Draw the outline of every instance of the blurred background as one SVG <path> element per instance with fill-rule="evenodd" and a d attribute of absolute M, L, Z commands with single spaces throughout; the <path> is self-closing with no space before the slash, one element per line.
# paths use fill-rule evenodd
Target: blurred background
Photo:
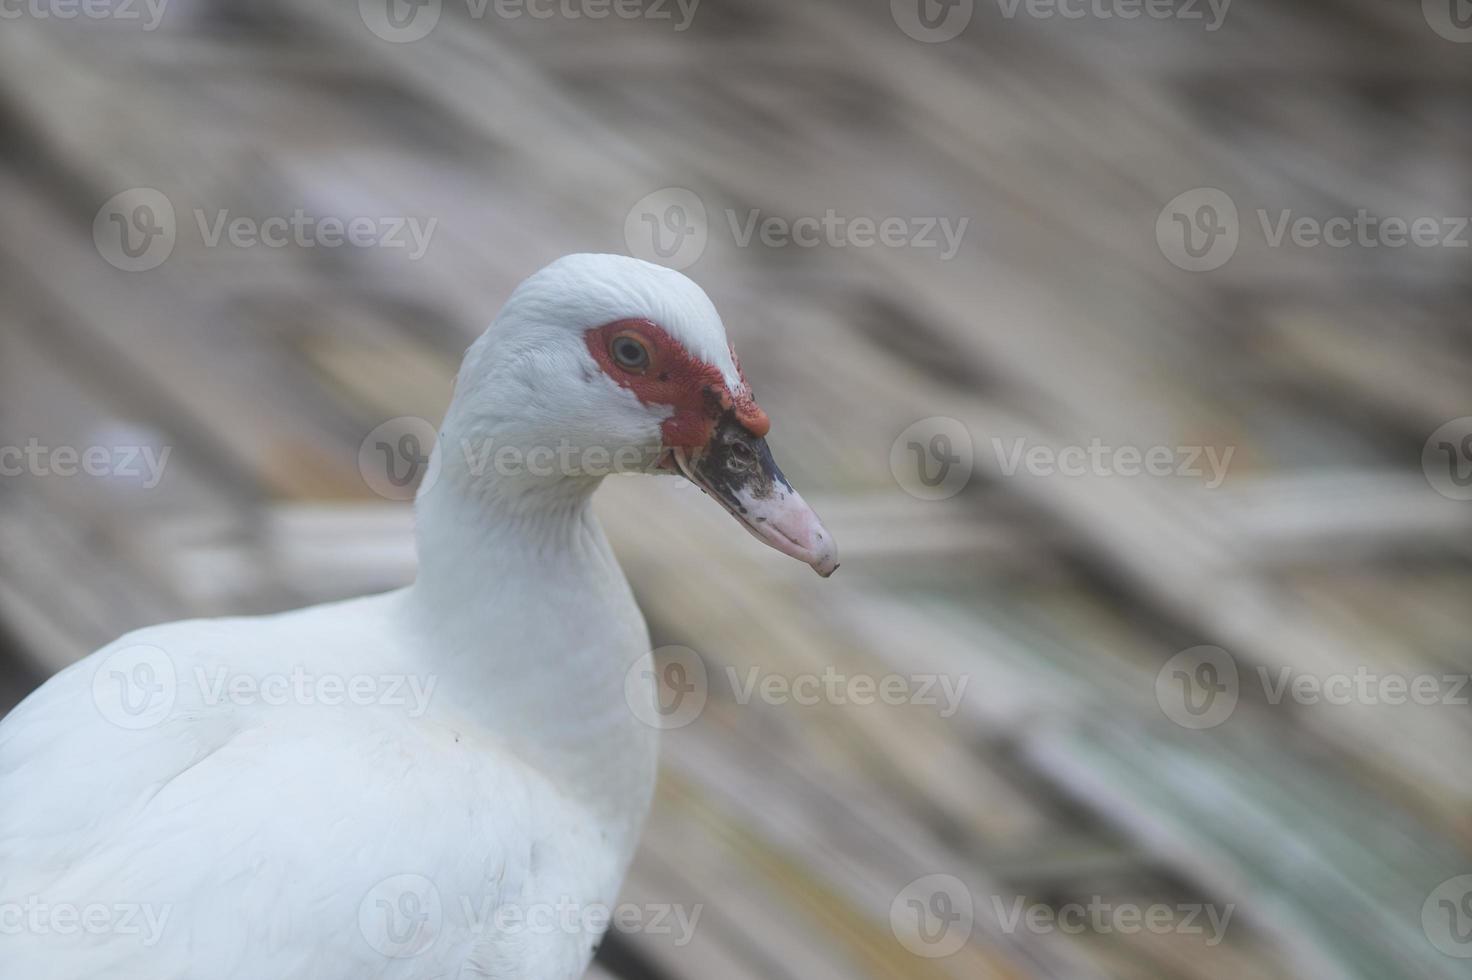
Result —
<path fill-rule="evenodd" d="M 569 251 L 624 251 L 683 268 L 712 294 L 773 428 L 775 455 L 839 540 L 844 569 L 829 582 L 763 548 L 684 481 L 616 477 L 598 506 L 660 645 L 693 648 L 709 672 L 709 699 L 697 720 L 665 734 L 661 790 L 624 898 L 704 908 L 689 943 L 650 931 L 611 937 L 594 971 L 601 978 L 1448 978 L 1472 976 L 1472 653 L 1466 634 L 1472 564 L 1472 331 L 1468 331 L 1472 14 L 1460 0 L 1216 0 L 684 0 L 323 0 L 25 0 L 0 6 L 0 707 L 10 707 L 50 673 L 132 627 L 188 616 L 270 611 L 402 585 L 413 578 L 410 508 L 359 451 L 373 432 L 439 420 L 460 355 L 523 276 Z M 741 692 L 749 679 L 842 678 L 816 704 Z M 861 696 L 891 676 L 895 697 Z"/>

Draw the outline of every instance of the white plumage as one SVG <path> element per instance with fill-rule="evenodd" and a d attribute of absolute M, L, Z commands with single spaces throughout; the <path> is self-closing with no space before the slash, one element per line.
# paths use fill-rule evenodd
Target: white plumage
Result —
<path fill-rule="evenodd" d="M 420 577 L 408 590 L 265 617 L 178 622 L 133 632 L 53 677 L 0 724 L 0 977 L 30 980 L 373 980 L 377 978 L 574 978 L 585 972 L 599 930 L 513 928 L 503 913 L 558 905 L 613 907 L 650 801 L 656 772 L 657 734 L 630 709 L 625 677 L 639 677 L 632 697 L 652 699 L 648 630 L 588 504 L 598 478 L 475 472 L 457 446 L 636 445 L 659 457 L 665 407 L 648 404 L 598 370 L 583 333 L 603 323 L 637 316 L 657 323 L 734 387 L 740 383 L 720 319 L 701 289 L 677 273 L 621 257 L 571 255 L 526 281 L 466 357 L 438 448 L 439 477 L 417 501 Z M 801 507 L 795 492 L 781 506 Z"/>

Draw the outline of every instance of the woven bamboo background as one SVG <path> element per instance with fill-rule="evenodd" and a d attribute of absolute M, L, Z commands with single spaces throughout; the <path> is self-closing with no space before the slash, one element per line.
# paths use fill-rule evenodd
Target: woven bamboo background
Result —
<path fill-rule="evenodd" d="M 1464 705 L 1272 704 L 1254 678 L 1279 673 L 1467 674 L 1472 505 L 1433 492 L 1420 463 L 1432 430 L 1472 411 L 1466 248 L 1269 248 L 1254 213 L 1472 215 L 1472 47 L 1443 39 L 1415 3 L 1236 1 L 1217 31 L 1192 20 L 1005 16 L 1008 4 L 977 3 L 965 33 L 941 44 L 913 40 L 885 0 L 704 0 L 685 31 L 673 19 L 478 16 L 448 0 L 428 37 L 396 44 L 374 35 L 358 3 L 173 0 L 153 32 L 117 19 L 0 21 L 0 425 L 4 444 L 169 446 L 164 480 L 0 477 L 0 700 L 9 705 L 43 677 L 131 627 L 185 616 L 272 610 L 401 585 L 414 575 L 408 509 L 371 493 L 358 467 L 358 446 L 376 425 L 397 415 L 439 419 L 459 356 L 520 278 L 567 251 L 627 251 L 630 208 L 663 188 L 689 188 L 708 209 L 708 245 L 689 271 L 715 299 L 774 428 L 773 451 L 839 540 L 845 567 L 828 582 L 760 547 L 698 493 L 667 480 L 611 479 L 598 505 L 659 643 L 694 647 L 712 671 L 711 703 L 696 724 L 666 734 L 661 792 L 626 897 L 704 907 L 692 942 L 635 933 L 605 946 L 598 971 L 621 978 L 1456 978 L 1472 968 L 1436 946 L 1422 905 L 1441 881 L 1472 872 L 1472 710 Z M 192 212 L 286 215 L 411 215 L 438 222 L 423 259 L 386 249 L 207 247 Z M 936 674 L 970 683 L 954 717 L 925 706 L 739 704 L 725 668 L 779 673 Z M 1234 451 L 1226 480 L 1008 474 L 995 444 L 1197 446 Z M 970 219 L 958 255 L 915 247 L 742 246 L 728 219 L 760 215 Z M 1206 643 L 1228 649 L 1245 676 L 1236 713 L 1210 730 L 1173 725 L 1157 700 L 1156 677 L 1175 654 Z M 1193 187 L 1222 188 L 1241 208 L 1241 243 L 1224 267 L 1193 274 L 1170 263 L 1155 235 L 1162 207 Z M 1009 928 L 996 909 L 1088 903 L 1233 909 L 1225 934 Z M 93 242 L 93 218 L 115 193 L 157 188 L 177 209 L 178 237 L 168 261 L 143 273 L 114 269 Z M 958 496 L 931 502 L 905 492 L 890 470 L 891 445 L 912 422 L 953 418 L 975 441 L 975 474 Z M 950 874 L 974 897 L 975 925 L 958 953 L 917 956 L 898 939 L 890 908 L 912 880 Z"/>

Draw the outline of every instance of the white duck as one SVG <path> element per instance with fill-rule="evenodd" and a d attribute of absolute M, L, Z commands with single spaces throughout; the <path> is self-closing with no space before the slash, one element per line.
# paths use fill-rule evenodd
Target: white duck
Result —
<path fill-rule="evenodd" d="M 418 581 L 397 592 L 264 617 L 180 622 L 135 631 L 54 676 L 0 723 L 0 978 L 33 980 L 369 980 L 373 978 L 578 978 L 603 932 L 597 910 L 613 906 L 652 797 L 657 734 L 631 710 L 624 683 L 632 667 L 645 686 L 635 696 L 653 700 L 647 628 L 589 504 L 609 460 L 640 458 L 646 471 L 685 472 L 767 543 L 829 575 L 836 566 L 832 539 L 776 468 L 762 438 L 769 427 L 741 375 L 715 308 L 684 275 L 626 257 L 581 255 L 563 258 L 525 281 L 465 358 L 436 452 L 440 477 L 417 499 Z M 515 449 L 482 471 L 471 464 L 483 447 Z M 554 467 L 534 466 L 538 446 L 561 452 Z M 590 913 L 588 929 L 566 924 L 568 906 Z"/>

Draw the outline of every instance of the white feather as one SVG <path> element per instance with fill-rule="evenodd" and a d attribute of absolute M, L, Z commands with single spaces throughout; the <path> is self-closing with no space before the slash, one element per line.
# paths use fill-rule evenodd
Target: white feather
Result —
<path fill-rule="evenodd" d="M 641 614 L 588 505 L 597 478 L 521 479 L 470 467 L 459 444 L 484 439 L 523 449 L 559 441 L 658 447 L 661 415 L 600 374 L 583 345 L 582 330 L 623 317 L 653 318 L 736 383 L 722 325 L 705 294 L 679 273 L 614 256 L 571 256 L 528 279 L 467 357 L 438 449 L 443 474 L 418 500 L 419 580 L 408 590 L 272 616 L 172 623 L 132 633 L 54 676 L 0 724 L 0 976 L 68 980 L 101 977 L 147 980 L 363 980 L 431 977 L 566 980 L 582 975 L 599 938 L 595 930 L 503 928 L 506 914 L 570 904 L 589 910 L 613 906 L 653 793 L 657 734 L 630 709 L 624 680 L 633 671 L 635 699 L 650 699 L 648 637 Z M 243 678 L 286 685 L 284 696 L 245 692 Z M 341 680 L 343 704 L 324 704 L 319 683 Z M 403 947 L 380 929 L 408 923 Z"/>

